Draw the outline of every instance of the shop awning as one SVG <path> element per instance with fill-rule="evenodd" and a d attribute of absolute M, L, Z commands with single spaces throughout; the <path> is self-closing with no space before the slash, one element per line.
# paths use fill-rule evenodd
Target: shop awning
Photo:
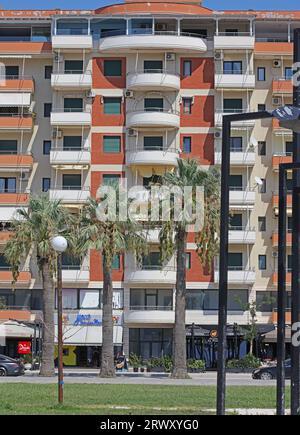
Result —
<path fill-rule="evenodd" d="M 64 328 L 63 334 L 64 340 L 64 345 L 91 346 L 100 346 L 102 343 L 102 326 L 69 326 Z M 114 326 L 113 331 L 113 339 L 114 345 L 123 345 L 123 326 Z M 55 342 L 57 342 L 57 326 L 55 326 Z"/>
<path fill-rule="evenodd" d="M 268 333 L 264 335 L 264 342 L 269 343 L 277 343 L 277 330 L 272 330 L 274 331 L 268 332 Z M 292 329 L 288 328 L 286 330 L 286 341 L 287 343 L 291 343 L 291 330 Z"/>
<path fill-rule="evenodd" d="M 21 323 L 14 321 L 9 320 L 0 324 L 0 337 L 9 338 L 29 338 L 34 336 L 34 329 Z"/>

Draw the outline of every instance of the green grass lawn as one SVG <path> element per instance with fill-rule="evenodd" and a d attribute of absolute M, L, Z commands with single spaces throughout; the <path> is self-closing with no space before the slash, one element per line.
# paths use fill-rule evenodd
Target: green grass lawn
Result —
<path fill-rule="evenodd" d="M 99 415 L 108 414 L 120 414 L 124 415 L 135 414 L 184 414 L 189 415 L 196 414 L 205 414 L 205 409 L 215 409 L 215 387 L 205 386 L 166 386 L 132 385 L 65 384 L 65 400 L 63 406 L 57 405 L 57 385 L 25 384 L 7 384 L 0 384 L 0 414 L 95 414 Z M 275 387 L 228 387 L 226 408 L 275 408 L 275 398 L 276 392 Z"/>

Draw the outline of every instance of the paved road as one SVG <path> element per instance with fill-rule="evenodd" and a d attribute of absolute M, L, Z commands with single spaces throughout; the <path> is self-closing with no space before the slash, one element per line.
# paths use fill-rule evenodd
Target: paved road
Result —
<path fill-rule="evenodd" d="M 166 374 L 147 374 L 143 375 L 130 373 L 122 375 L 118 375 L 113 379 L 102 379 L 97 376 L 98 372 L 97 370 L 84 370 L 78 371 L 66 370 L 65 383 L 104 384 L 135 384 L 170 385 L 192 385 L 215 386 L 217 377 L 216 372 L 209 372 L 201 374 L 191 374 L 191 379 L 185 380 L 176 380 L 170 379 Z M 276 381 L 267 381 L 253 380 L 250 374 L 227 374 L 227 385 L 234 386 L 276 386 Z M 43 378 L 31 373 L 26 373 L 25 376 L 17 377 L 0 377 L 0 383 L 23 383 L 46 384 L 57 383 L 57 377 L 49 378 Z"/>

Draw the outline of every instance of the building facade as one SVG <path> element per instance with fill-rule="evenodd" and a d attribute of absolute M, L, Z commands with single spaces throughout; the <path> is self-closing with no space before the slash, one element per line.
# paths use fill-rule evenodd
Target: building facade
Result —
<path fill-rule="evenodd" d="M 42 288 L 40 278 L 32 258 L 26 259 L 14 291 L 11 287 L 12 275 L 3 255 L 6 242 L 11 235 L 9 224 L 19 207 L 27 207 L 30 193 L 48 192 L 50 198 L 59 199 L 74 212 L 108 180 L 126 177 L 129 186 L 147 185 L 156 177 L 176 167 L 178 157 L 197 159 L 203 167 L 220 164 L 222 114 L 272 109 L 292 101 L 292 81 L 293 29 L 300 26 L 300 12 L 215 11 L 201 5 L 199 1 L 127 1 L 123 3 L 86 11 L 0 11 L 0 60 L 2 70 L 0 92 L 0 320 L 15 319 L 23 320 L 25 310 L 31 320 L 36 319 L 41 308 Z M 237 325 L 248 325 L 250 318 L 246 303 L 257 300 L 258 327 L 264 333 L 276 326 L 276 301 L 277 283 L 276 260 L 278 249 L 277 221 L 278 209 L 278 164 L 292 159 L 292 133 L 271 121 L 248 121 L 233 125 L 231 144 L 229 294 L 229 337 L 237 337 Z M 114 335 L 116 349 L 140 354 L 146 358 L 172 353 L 176 265 L 173 258 L 164 270 L 159 267 L 158 229 L 149 234 L 150 252 L 142 267 L 137 267 L 133 258 L 128 254 L 115 259 L 113 276 L 115 320 Z M 63 277 L 66 332 L 66 365 L 91 365 L 101 349 L 101 293 L 103 278 L 100 255 L 92 250 L 80 265 L 65 255 L 63 265 Z M 189 356 L 205 357 L 209 366 L 215 362 L 215 342 L 209 339 L 210 331 L 216 329 L 218 312 L 218 258 L 211 271 L 200 264 L 191 236 L 187 244 L 187 296 L 186 319 Z M 18 336 L 7 340 L 6 351 L 14 356 Z M 246 353 L 246 344 L 240 343 L 240 354 Z M 292 235 L 288 232 L 288 251 Z M 263 184 L 257 185 L 257 176 Z"/>

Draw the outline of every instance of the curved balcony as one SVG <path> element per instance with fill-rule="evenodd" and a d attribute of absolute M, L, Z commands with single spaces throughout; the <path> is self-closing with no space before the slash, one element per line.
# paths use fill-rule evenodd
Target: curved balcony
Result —
<path fill-rule="evenodd" d="M 127 74 L 127 82 L 126 86 L 128 90 L 143 91 L 149 91 L 147 90 L 156 91 L 165 91 L 180 90 L 180 78 L 179 74 L 173 73 L 166 70 L 146 70 L 144 71 L 131 72 Z"/>
<path fill-rule="evenodd" d="M 86 166 L 90 164 L 90 150 L 85 148 L 61 148 L 57 147 L 50 150 L 50 164 L 57 167 L 62 167 L 65 169 L 70 168 L 68 169 L 73 169 L 78 166 L 81 168 Z"/>
<path fill-rule="evenodd" d="M 165 307 L 156 306 L 152 307 L 148 306 L 147 307 L 139 306 L 131 306 L 129 310 L 125 312 L 125 322 L 130 323 L 151 323 L 149 324 L 160 323 L 173 324 L 175 320 L 175 314 L 174 310 L 170 307 Z"/>
<path fill-rule="evenodd" d="M 126 164 L 129 166 L 151 165 L 164 166 L 177 166 L 177 160 L 179 156 L 179 152 L 174 148 L 170 148 L 164 149 L 159 147 L 150 149 L 146 149 L 143 147 L 134 147 L 136 148 L 131 148 L 126 151 Z"/>
<path fill-rule="evenodd" d="M 99 50 L 104 51 L 110 51 L 115 52 L 133 50 L 158 50 L 178 52 L 207 52 L 207 47 L 206 42 L 197 34 L 183 32 L 179 33 L 174 31 L 152 31 L 152 29 L 133 29 L 129 35 L 126 35 L 124 31 L 119 31 L 105 32 L 105 33 L 100 40 L 99 46 Z"/>
<path fill-rule="evenodd" d="M 140 129 L 152 127 L 159 128 L 174 129 L 178 129 L 180 126 L 180 117 L 179 112 L 172 109 L 151 108 L 151 109 L 140 110 L 127 112 L 126 119 L 126 127 Z"/>
<path fill-rule="evenodd" d="M 125 281 L 129 284 L 149 284 L 150 281 L 153 284 L 169 284 L 174 285 L 176 282 L 176 268 L 171 266 L 167 266 L 162 269 L 158 268 L 147 268 L 128 270 L 125 269 Z"/>
<path fill-rule="evenodd" d="M 69 71 L 62 73 L 56 73 L 51 75 L 51 86 L 55 89 L 75 89 L 73 90 L 80 89 L 91 89 L 92 85 L 92 77 L 91 72 L 85 72 Z"/>

